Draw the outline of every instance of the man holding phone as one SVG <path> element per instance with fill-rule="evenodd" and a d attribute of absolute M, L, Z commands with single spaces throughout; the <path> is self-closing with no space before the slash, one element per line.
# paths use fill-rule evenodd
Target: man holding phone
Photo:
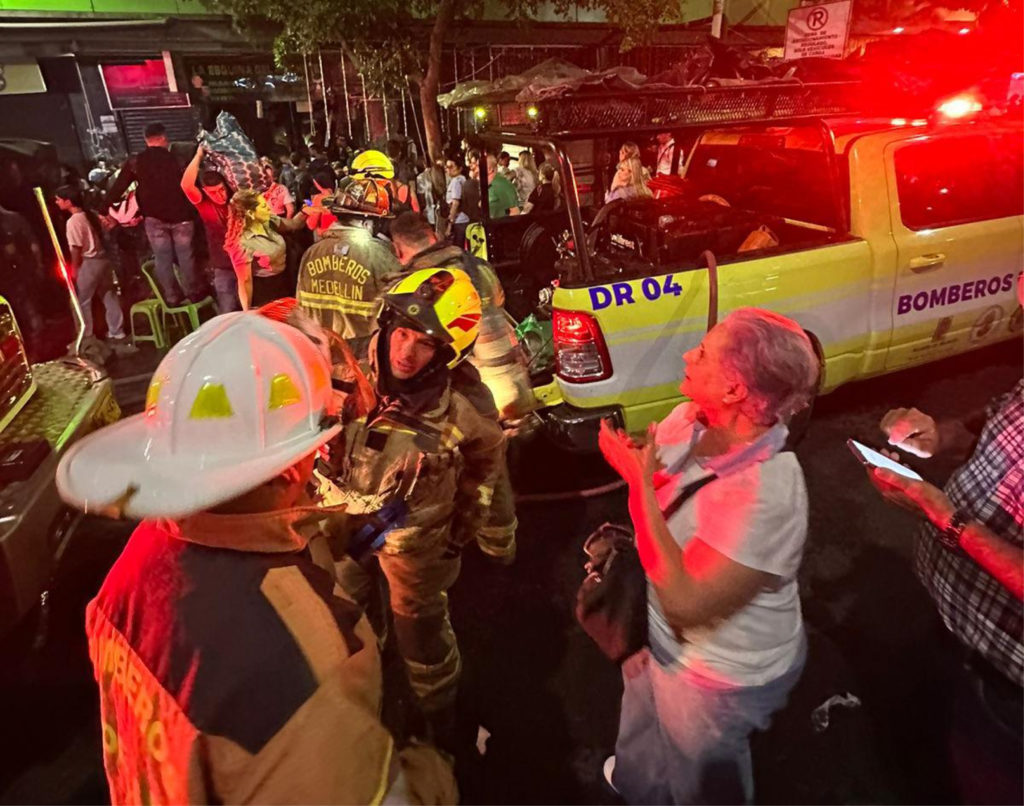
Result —
<path fill-rule="evenodd" d="M 991 403 L 971 457 L 955 471 L 943 490 L 884 468 L 868 467 L 869 479 L 888 500 L 919 513 L 926 519 L 915 545 L 915 571 L 934 601 L 944 624 L 960 643 L 961 694 L 954 703 L 951 731 L 952 763 L 965 803 L 1019 802 L 1024 782 L 1024 696 L 1024 444 L 1024 379 L 1007 394 Z M 879 424 L 892 446 L 924 458 L 969 445 L 970 431 L 962 424 L 941 424 L 914 408 L 889 411 Z M 1018 276 L 1018 297 L 1024 303 L 1024 289 Z"/>

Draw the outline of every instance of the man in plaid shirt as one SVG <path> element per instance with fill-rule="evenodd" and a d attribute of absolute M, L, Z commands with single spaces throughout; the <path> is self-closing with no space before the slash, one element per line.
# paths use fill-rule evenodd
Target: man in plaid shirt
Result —
<path fill-rule="evenodd" d="M 1024 746 L 1022 742 L 1024 665 L 1024 393 L 1024 379 L 1007 394 L 993 401 L 986 413 L 986 421 L 969 460 L 955 471 L 944 489 L 882 469 L 869 470 L 870 479 L 885 497 L 926 517 L 915 548 L 915 571 L 935 602 L 943 622 L 966 650 L 964 686 L 968 694 L 954 704 L 952 762 L 965 802 L 1020 802 L 1024 785 Z M 887 413 L 880 424 L 891 445 L 924 458 L 970 444 L 974 437 L 961 423 L 937 425 L 932 418 L 915 409 L 897 409 Z M 1024 280 L 1018 276 L 1018 296 L 1024 304 Z"/>

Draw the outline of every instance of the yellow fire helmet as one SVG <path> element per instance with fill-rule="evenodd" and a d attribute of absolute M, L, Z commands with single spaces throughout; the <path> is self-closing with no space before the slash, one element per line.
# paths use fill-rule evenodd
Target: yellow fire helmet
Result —
<path fill-rule="evenodd" d="M 384 297 L 384 305 L 381 319 L 383 324 L 388 313 L 396 316 L 399 323 L 407 323 L 415 329 L 434 337 L 450 348 L 454 356 L 447 362 L 451 369 L 469 355 L 478 335 L 482 311 L 480 298 L 467 273 L 453 268 L 429 268 L 413 272 L 393 286 Z"/>
<path fill-rule="evenodd" d="M 394 179 L 394 166 L 390 159 L 380 151 L 371 149 L 362 152 L 354 158 L 351 167 L 352 175 L 357 178 L 373 177 L 377 178 Z"/>

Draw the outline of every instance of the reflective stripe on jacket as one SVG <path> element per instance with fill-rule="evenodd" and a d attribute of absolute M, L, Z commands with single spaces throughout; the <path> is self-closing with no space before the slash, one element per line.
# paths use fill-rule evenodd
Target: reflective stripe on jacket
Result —
<path fill-rule="evenodd" d="M 403 274 L 402 268 L 386 243 L 359 227 L 335 226 L 327 231 L 320 241 L 308 249 L 301 259 L 296 295 L 300 306 L 323 326 L 353 343 L 359 357 L 363 357 L 365 343 L 375 328 L 380 298 L 389 286 Z"/>

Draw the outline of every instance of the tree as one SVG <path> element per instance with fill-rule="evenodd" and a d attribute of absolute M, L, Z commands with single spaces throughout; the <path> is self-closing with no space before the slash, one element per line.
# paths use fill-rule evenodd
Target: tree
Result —
<path fill-rule="evenodd" d="M 403 87 L 411 80 L 418 88 L 429 154 L 432 161 L 443 160 L 440 116 L 437 100 L 441 70 L 441 55 L 446 33 L 455 19 L 478 12 L 480 0 L 312 0 L 297 4 L 283 3 L 278 0 L 204 0 L 211 8 L 231 16 L 243 33 L 264 29 L 269 22 L 276 32 L 275 53 L 280 62 L 290 55 L 314 53 L 319 46 L 339 44 L 373 90 Z"/>
<path fill-rule="evenodd" d="M 261 30 L 270 22 L 276 32 L 275 53 L 280 61 L 292 54 L 311 54 L 320 46 L 339 43 L 373 90 L 404 87 L 409 80 L 417 85 L 429 156 L 433 164 L 444 159 L 438 103 L 442 50 L 447 34 L 455 20 L 477 16 L 483 11 L 483 0 L 307 0 L 296 5 L 275 0 L 204 0 L 211 8 L 231 16 L 239 30 Z M 660 24 L 681 21 L 685 0 L 554 0 L 555 13 L 566 18 L 572 9 L 604 10 L 610 23 L 623 30 L 622 49 L 650 41 Z M 504 0 L 510 21 L 527 24 L 543 4 L 543 0 Z"/>

